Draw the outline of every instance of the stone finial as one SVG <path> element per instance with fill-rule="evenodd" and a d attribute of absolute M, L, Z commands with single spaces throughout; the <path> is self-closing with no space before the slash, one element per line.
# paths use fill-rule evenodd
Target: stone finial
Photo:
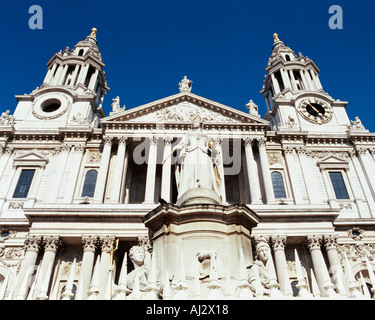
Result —
<path fill-rule="evenodd" d="M 179 88 L 181 93 L 184 92 L 191 92 L 192 87 L 192 83 L 193 83 L 191 80 L 187 79 L 187 76 L 184 76 L 184 77 L 179 84 Z"/>

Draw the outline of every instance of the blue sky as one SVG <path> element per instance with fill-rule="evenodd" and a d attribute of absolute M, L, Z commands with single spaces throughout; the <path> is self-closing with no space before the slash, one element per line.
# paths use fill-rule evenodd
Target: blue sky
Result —
<path fill-rule="evenodd" d="M 375 2 L 370 0 L 273 1 L 224 1 L 200 0 L 178 1 L 174 0 L 134 1 L 100 1 L 14 0 L 3 3 L 0 11 L 1 49 L 0 111 L 9 109 L 13 112 L 17 103 L 14 95 L 28 93 L 41 85 L 47 71 L 46 64 L 55 52 L 73 46 L 88 35 L 94 26 L 98 29 L 97 38 L 104 62 L 108 83 L 111 89 L 104 100 L 104 109 L 108 116 L 113 98 L 120 95 L 121 103 L 129 109 L 179 92 L 177 83 L 186 75 L 192 80 L 194 93 L 241 110 L 246 111 L 245 104 L 251 99 L 259 105 L 261 116 L 266 113 L 266 105 L 260 93 L 267 63 L 273 44 L 273 33 L 278 33 L 280 38 L 297 53 L 301 52 L 315 61 L 321 71 L 320 77 L 324 90 L 334 98 L 349 102 L 347 109 L 350 119 L 358 115 L 367 129 L 375 132 L 373 90 L 375 84 L 374 59 Z M 43 7 L 43 30 L 31 30 L 27 24 L 31 16 L 28 12 L 30 6 L 35 4 Z M 331 5 L 340 5 L 343 10 L 343 30 L 330 30 L 328 23 L 330 16 L 328 10 Z"/>

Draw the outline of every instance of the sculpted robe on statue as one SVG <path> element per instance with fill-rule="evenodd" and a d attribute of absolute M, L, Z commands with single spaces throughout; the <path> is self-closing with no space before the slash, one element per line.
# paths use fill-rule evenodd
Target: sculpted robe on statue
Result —
<path fill-rule="evenodd" d="M 214 164 L 211 157 L 212 149 L 209 137 L 204 131 L 202 122 L 197 121 L 193 123 L 193 127 L 178 144 L 174 148 L 171 152 L 180 151 L 181 168 L 179 172 L 177 172 L 176 177 L 178 192 L 178 199 L 186 192 L 191 189 L 199 188 L 213 190 L 219 195 L 220 193 L 218 183 L 219 179 L 214 169 Z"/>

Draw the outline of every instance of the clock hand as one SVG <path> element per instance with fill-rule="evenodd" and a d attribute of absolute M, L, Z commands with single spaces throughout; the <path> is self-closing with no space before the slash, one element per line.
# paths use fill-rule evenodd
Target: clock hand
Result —
<path fill-rule="evenodd" d="M 312 109 L 320 115 L 323 116 L 323 115 L 319 110 L 309 103 L 307 104 L 312 107 Z"/>

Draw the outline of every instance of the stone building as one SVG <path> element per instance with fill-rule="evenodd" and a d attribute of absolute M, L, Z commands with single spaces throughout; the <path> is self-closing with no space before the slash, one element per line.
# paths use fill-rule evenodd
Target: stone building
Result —
<path fill-rule="evenodd" d="M 120 105 L 120 97 L 112 100 L 112 112 L 107 116 L 103 110 L 103 100 L 109 89 L 97 41 L 95 28 L 91 34 L 73 48 L 58 52 L 47 62 L 48 70 L 42 85 L 29 94 L 15 96 L 18 103 L 13 115 L 7 110 L 0 118 L 0 299 L 10 300 L 109 299 L 251 299 L 372 298 L 375 290 L 375 134 L 366 130 L 359 119 L 350 120 L 345 110 L 347 102 L 334 99 L 324 91 L 318 75 L 320 71 L 314 61 L 301 54 L 297 55 L 275 35 L 261 93 L 266 101 L 267 112 L 263 118 L 258 114 L 258 107 L 251 99 L 246 106 L 249 112 L 244 112 L 192 93 L 192 82 L 185 76 L 180 83 L 176 94 L 128 110 Z"/>

